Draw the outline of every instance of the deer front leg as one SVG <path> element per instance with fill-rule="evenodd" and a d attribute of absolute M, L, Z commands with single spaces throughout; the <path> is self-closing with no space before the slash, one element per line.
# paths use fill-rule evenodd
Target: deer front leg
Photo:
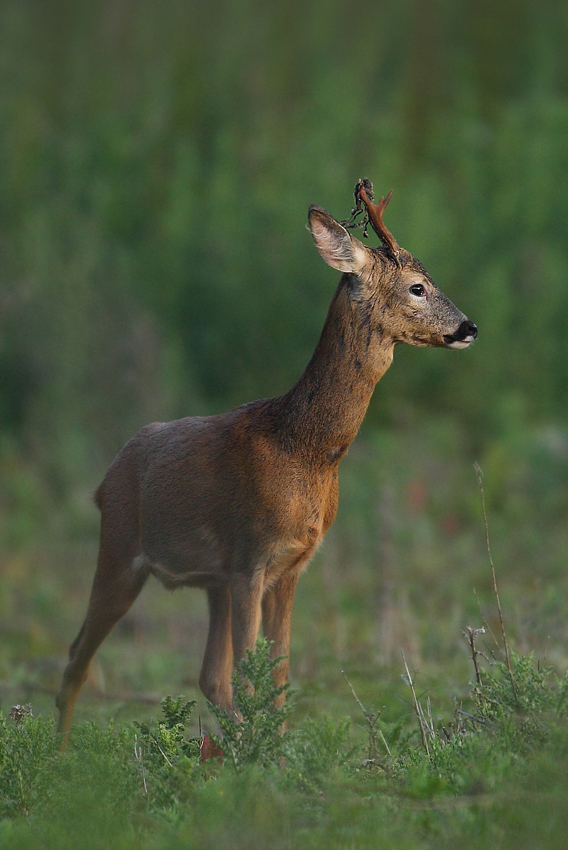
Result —
<path fill-rule="evenodd" d="M 231 677 L 233 661 L 231 614 L 231 591 L 229 585 L 207 589 L 210 621 L 206 648 L 199 681 L 200 688 L 207 699 L 229 713 L 232 708 L 232 690 Z"/>
<path fill-rule="evenodd" d="M 261 604 L 263 588 L 263 575 L 256 573 L 252 575 L 238 574 L 233 575 L 231 583 L 233 660 L 236 669 L 248 650 L 254 650 L 259 633 L 261 617 Z"/>
<path fill-rule="evenodd" d="M 284 686 L 288 680 L 290 641 L 291 618 L 293 603 L 296 587 L 300 572 L 296 569 L 281 576 L 275 584 L 267 589 L 262 600 L 262 607 L 263 629 L 265 638 L 273 642 L 271 654 L 273 658 L 280 656 L 285 656 L 278 664 L 274 670 L 273 674 L 276 686 Z M 282 705 L 285 701 L 286 696 L 283 692 L 275 701 L 278 706 Z"/>

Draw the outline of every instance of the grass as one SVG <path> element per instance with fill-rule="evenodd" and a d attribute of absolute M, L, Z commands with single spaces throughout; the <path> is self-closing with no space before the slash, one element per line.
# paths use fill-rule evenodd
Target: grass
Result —
<path fill-rule="evenodd" d="M 150 582 L 138 603 L 101 648 L 77 708 L 69 752 L 63 757 L 55 750 L 53 703 L 67 649 L 83 615 L 96 548 L 95 534 L 69 535 L 55 518 L 51 535 L 44 528 L 23 551 L 5 555 L 0 579 L 2 711 L 0 769 L 0 847 L 218 848 L 358 847 L 437 848 L 517 848 L 565 846 L 567 773 L 566 679 L 551 668 L 566 669 L 561 513 L 539 503 L 527 488 L 524 514 L 517 499 L 502 499 L 502 490 L 520 477 L 530 483 L 536 473 L 528 461 L 502 482 L 490 455 L 484 460 L 486 497 L 502 615 L 511 652 L 508 670 L 476 479 L 447 433 L 426 433 L 420 448 L 400 434 L 374 465 L 368 462 L 369 451 L 382 451 L 365 438 L 353 447 L 342 478 L 341 513 L 322 552 L 300 583 L 294 614 L 289 732 L 282 738 L 273 734 L 282 719 L 266 710 L 273 697 L 266 657 L 255 672 L 259 702 L 248 703 L 247 731 L 210 712 L 196 686 L 206 627 L 206 607 L 200 593 L 166 594 Z M 202 737 L 216 734 L 222 727 L 224 760 L 200 761 Z M 30 702 L 35 716 L 7 717 L 13 704 Z M 167 693 L 186 696 L 161 701 Z"/>
<path fill-rule="evenodd" d="M 233 848 L 346 847 L 399 847 L 418 848 L 467 846 L 505 848 L 561 846 L 568 820 L 564 804 L 567 788 L 568 722 L 568 680 L 537 664 L 533 656 L 510 655 L 514 684 L 506 664 L 496 661 L 483 669 L 483 681 L 470 683 L 468 700 L 457 704 L 452 718 L 435 718 L 435 706 L 428 704 L 418 725 L 409 710 L 403 722 L 379 722 L 382 747 L 376 743 L 377 722 L 356 734 L 352 720 L 308 717 L 282 736 L 277 732 L 282 717 L 271 707 L 274 688 L 271 684 L 268 643 L 260 640 L 256 654 L 249 654 L 242 671 L 257 681 L 257 693 L 248 694 L 241 678 L 234 679 L 239 699 L 247 707 L 242 726 L 216 712 L 223 725 L 223 759 L 200 760 L 202 737 L 191 734 L 190 719 L 195 704 L 182 698 L 162 700 L 162 717 L 149 723 L 111 722 L 104 729 L 92 722 L 76 725 L 69 754 L 58 754 L 51 718 L 20 712 L 0 722 L 0 847 L 214 848 L 224 844 Z"/>

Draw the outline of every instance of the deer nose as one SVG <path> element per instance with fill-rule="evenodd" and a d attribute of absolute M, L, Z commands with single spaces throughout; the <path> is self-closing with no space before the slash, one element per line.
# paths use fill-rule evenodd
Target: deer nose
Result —
<path fill-rule="evenodd" d="M 464 340 L 470 337 L 475 340 L 478 334 L 478 329 L 476 325 L 472 322 L 466 319 L 461 323 L 454 337 L 458 340 Z"/>

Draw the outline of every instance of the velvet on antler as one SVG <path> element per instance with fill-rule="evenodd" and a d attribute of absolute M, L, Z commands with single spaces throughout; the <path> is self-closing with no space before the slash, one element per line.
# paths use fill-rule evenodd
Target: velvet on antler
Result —
<path fill-rule="evenodd" d="M 400 268 L 402 250 L 384 223 L 382 217 L 384 211 L 389 202 L 392 195 L 392 190 L 385 198 L 381 198 L 378 203 L 373 203 L 373 185 L 367 177 L 358 181 L 354 190 L 355 205 L 351 212 L 351 219 L 339 222 L 348 229 L 363 228 L 363 237 L 368 237 L 367 229 L 370 224 L 387 250 L 391 258 Z M 365 207 L 365 214 L 363 219 L 358 219 L 363 212 Z"/>
<path fill-rule="evenodd" d="M 401 249 L 393 236 L 387 228 L 382 217 L 385 210 L 392 196 L 392 189 L 386 197 L 381 197 L 378 203 L 373 203 L 372 185 L 368 179 L 363 180 L 359 180 L 355 189 L 355 197 L 363 202 L 367 211 L 368 220 L 375 232 L 389 252 L 397 264 L 400 265 L 399 257 Z"/>

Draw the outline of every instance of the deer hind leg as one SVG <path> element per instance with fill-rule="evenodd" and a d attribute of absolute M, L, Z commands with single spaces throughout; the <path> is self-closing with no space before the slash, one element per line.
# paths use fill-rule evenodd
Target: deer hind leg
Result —
<path fill-rule="evenodd" d="M 262 600 L 262 610 L 263 630 L 265 638 L 273 642 L 271 653 L 273 658 L 284 656 L 272 673 L 277 686 L 284 686 L 288 679 L 291 623 L 291 619 L 294 596 L 300 572 L 299 570 L 291 570 L 281 576 L 275 584 L 267 588 Z M 285 693 L 281 693 L 275 701 L 278 706 L 285 702 Z"/>
<path fill-rule="evenodd" d="M 232 705 L 232 692 L 231 677 L 233 661 L 231 614 L 231 594 L 229 584 L 207 589 L 210 619 L 207 643 L 199 681 L 200 688 L 208 700 L 226 711 L 230 712 Z"/>
<path fill-rule="evenodd" d="M 68 664 L 65 670 L 61 687 L 56 699 L 56 704 L 59 710 L 58 732 L 62 735 L 60 749 L 65 751 L 67 743 L 74 707 L 83 684 L 87 676 L 90 662 L 101 643 L 121 617 L 127 612 L 139 594 L 148 576 L 148 571 L 143 567 L 137 567 L 133 558 L 118 557 L 113 553 L 106 552 L 102 546 L 94 579 L 86 618 L 75 640 L 71 645 Z"/>

